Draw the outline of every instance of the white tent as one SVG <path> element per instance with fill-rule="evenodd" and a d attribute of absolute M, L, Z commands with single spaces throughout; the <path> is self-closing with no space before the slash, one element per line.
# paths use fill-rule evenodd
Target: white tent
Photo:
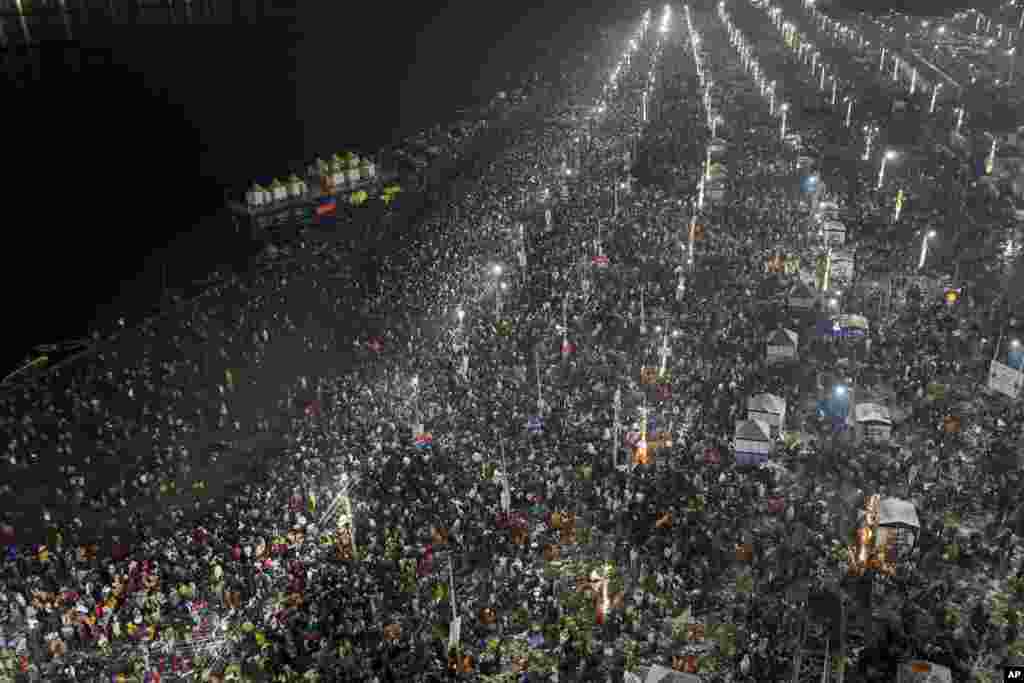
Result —
<path fill-rule="evenodd" d="M 846 233 L 846 227 L 841 221 L 829 220 L 823 223 L 823 230 L 826 243 L 832 245 L 841 245 L 845 243 Z"/>
<path fill-rule="evenodd" d="M 884 443 L 889 441 L 891 436 L 892 422 L 888 408 L 877 403 L 858 403 L 855 408 L 855 416 L 858 433 L 867 441 Z"/>
<path fill-rule="evenodd" d="M 631 683 L 700 683 L 701 678 L 694 674 L 686 673 L 673 670 L 660 665 L 654 665 L 647 667 L 639 667 L 634 675 L 627 672 L 625 680 Z"/>
<path fill-rule="evenodd" d="M 895 498 L 885 498 L 879 502 L 879 526 L 902 526 L 916 529 L 920 528 L 919 520 L 914 503 Z"/>
<path fill-rule="evenodd" d="M 780 329 L 769 334 L 767 341 L 766 360 L 770 363 L 779 361 L 796 359 L 797 354 L 798 340 L 798 336 L 796 332 L 788 329 Z"/>
<path fill-rule="evenodd" d="M 786 401 L 780 397 L 766 392 L 749 397 L 747 403 L 748 419 L 764 422 L 771 428 L 771 433 L 776 433 L 784 426 L 787 406 Z"/>
<path fill-rule="evenodd" d="M 953 683 L 952 671 L 946 666 L 923 661 L 914 661 L 901 664 L 898 670 L 897 683 Z"/>
<path fill-rule="evenodd" d="M 833 250 L 831 261 L 831 280 L 837 283 L 841 282 L 848 283 L 853 281 L 855 269 L 855 255 L 852 249 L 845 248 Z"/>
<path fill-rule="evenodd" d="M 734 437 L 734 443 L 736 462 L 741 465 L 750 465 L 763 463 L 767 460 L 771 452 L 771 427 L 762 420 L 749 419 L 736 422 Z"/>

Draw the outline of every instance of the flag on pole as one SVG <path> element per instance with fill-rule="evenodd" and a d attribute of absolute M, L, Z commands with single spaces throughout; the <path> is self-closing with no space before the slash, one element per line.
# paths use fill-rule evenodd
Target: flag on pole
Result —
<path fill-rule="evenodd" d="M 592 257 L 592 261 L 593 265 L 602 268 L 606 268 L 609 264 L 609 258 L 605 255 L 596 255 Z"/>
<path fill-rule="evenodd" d="M 431 449 L 433 441 L 431 433 L 419 433 L 415 438 L 415 447 L 420 450 L 424 450 Z"/>

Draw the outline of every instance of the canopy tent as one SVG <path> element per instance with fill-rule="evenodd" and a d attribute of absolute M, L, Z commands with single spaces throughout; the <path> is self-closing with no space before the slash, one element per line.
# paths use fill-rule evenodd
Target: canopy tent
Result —
<path fill-rule="evenodd" d="M 701 679 L 698 675 L 676 671 L 660 665 L 652 665 L 648 667 L 641 666 L 637 668 L 635 673 L 627 672 L 624 681 L 631 683 L 700 683 Z"/>
<path fill-rule="evenodd" d="M 881 443 L 888 442 L 891 436 L 892 422 L 888 408 L 880 404 L 867 402 L 857 404 L 855 408 L 855 416 L 858 435 L 868 441 Z"/>
<path fill-rule="evenodd" d="M 740 465 L 756 465 L 766 462 L 771 452 L 771 427 L 762 420 L 754 419 L 737 421 L 734 434 L 734 443 L 736 463 Z"/>
<path fill-rule="evenodd" d="M 749 397 L 747 403 L 748 419 L 764 422 L 771 428 L 771 433 L 776 433 L 784 426 L 787 407 L 786 401 L 780 397 L 766 392 Z"/>
<path fill-rule="evenodd" d="M 829 244 L 841 245 L 845 243 L 846 233 L 846 227 L 841 221 L 829 220 L 824 222 L 822 227 L 824 234 L 826 243 Z M 833 263 L 833 268 L 836 266 Z"/>
<path fill-rule="evenodd" d="M 878 545 L 889 549 L 890 558 L 893 562 L 907 559 L 913 550 L 920 531 L 920 526 L 915 504 L 904 500 L 895 498 L 884 498 L 879 503 L 879 517 L 877 541 Z"/>
<path fill-rule="evenodd" d="M 798 336 L 796 332 L 788 329 L 780 329 L 774 331 L 769 335 L 767 340 L 766 359 L 769 363 L 795 359 L 797 355 L 798 340 Z"/>
<path fill-rule="evenodd" d="M 842 314 L 832 318 L 832 323 L 831 336 L 864 336 L 870 327 L 867 320 L 864 316 L 855 314 Z"/>
<path fill-rule="evenodd" d="M 898 670 L 897 683 L 953 683 L 952 671 L 947 667 L 929 662 L 917 660 L 901 664 Z"/>
<path fill-rule="evenodd" d="M 831 274 L 830 279 L 832 283 L 849 283 L 853 281 L 855 269 L 855 255 L 852 249 L 843 248 L 833 250 L 831 258 Z"/>
<path fill-rule="evenodd" d="M 880 501 L 879 510 L 879 526 L 901 526 L 916 529 L 920 528 L 919 520 L 914 503 L 895 498 L 885 498 Z"/>

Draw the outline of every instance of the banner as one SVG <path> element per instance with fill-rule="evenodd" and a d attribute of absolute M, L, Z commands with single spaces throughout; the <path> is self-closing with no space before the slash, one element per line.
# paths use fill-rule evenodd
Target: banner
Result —
<path fill-rule="evenodd" d="M 989 388 L 1011 398 L 1015 399 L 1019 397 L 1022 381 L 1022 373 L 998 361 L 992 360 L 989 375 Z"/>

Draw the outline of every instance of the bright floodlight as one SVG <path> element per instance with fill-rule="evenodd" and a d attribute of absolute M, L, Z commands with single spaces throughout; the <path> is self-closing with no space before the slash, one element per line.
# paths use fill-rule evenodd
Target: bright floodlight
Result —
<path fill-rule="evenodd" d="M 456 313 L 460 323 L 464 320 L 465 315 L 465 311 L 462 308 L 458 308 Z"/>
<path fill-rule="evenodd" d="M 887 150 L 885 154 L 885 158 L 889 160 L 893 160 L 894 159 L 898 156 L 896 151 L 892 150 Z"/>
<path fill-rule="evenodd" d="M 940 26 L 938 29 L 938 33 L 941 34 L 945 34 L 946 30 L 946 27 L 944 26 Z"/>
<path fill-rule="evenodd" d="M 1012 348 L 1018 348 L 1021 344 L 1021 343 L 1018 339 L 1015 339 L 1011 340 L 1010 344 Z"/>
<path fill-rule="evenodd" d="M 497 276 L 499 276 L 502 274 L 503 270 L 502 266 L 499 264 L 495 264 L 492 269 L 493 274 Z"/>
<path fill-rule="evenodd" d="M 414 376 L 411 381 L 411 382 L 414 387 L 418 386 L 418 381 L 419 383 L 418 376 Z"/>
<path fill-rule="evenodd" d="M 838 396 L 844 396 L 847 390 L 845 386 L 841 385 L 837 385 L 834 389 L 834 393 Z"/>
<path fill-rule="evenodd" d="M 934 238 L 936 236 L 936 232 L 935 230 L 931 230 L 927 233 L 927 237 L 930 239 Z"/>

